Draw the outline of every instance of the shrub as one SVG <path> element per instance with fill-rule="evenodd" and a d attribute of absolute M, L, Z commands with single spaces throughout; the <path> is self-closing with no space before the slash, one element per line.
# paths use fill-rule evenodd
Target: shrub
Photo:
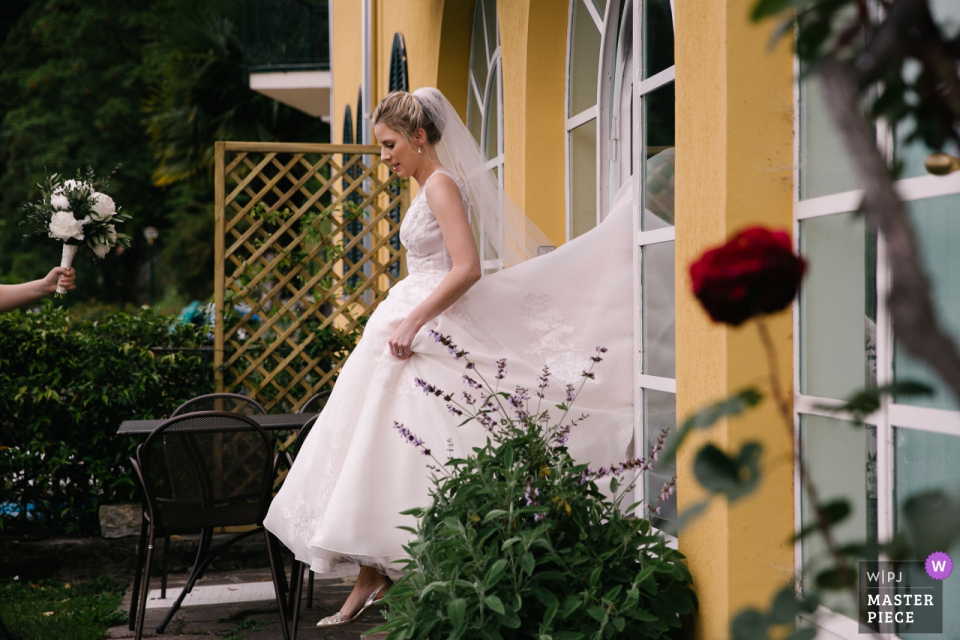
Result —
<path fill-rule="evenodd" d="M 140 440 L 133 437 L 115 435 L 120 423 L 127 419 L 167 417 L 182 401 L 213 390 L 213 370 L 209 353 L 196 350 L 205 344 L 207 329 L 188 324 L 177 325 L 173 317 L 160 316 L 147 309 L 133 313 L 112 311 L 80 318 L 48 303 L 37 312 L 14 312 L 0 315 L 0 504 L 0 528 L 26 532 L 97 534 L 99 504 L 132 501 L 135 487 L 126 462 Z"/>
<path fill-rule="evenodd" d="M 564 421 L 576 393 L 569 385 L 559 422 L 551 427 L 549 414 L 542 406 L 550 374 L 545 368 L 533 399 L 524 388 L 509 394 L 498 389 L 506 363 L 500 360 L 494 386 L 489 385 L 467 358 L 469 390 L 456 398 L 422 380 L 417 383 L 428 393 L 444 398 L 453 413 L 467 416 L 463 424 L 478 422 L 488 430 L 488 441 L 467 458 L 432 464 L 436 476 L 430 507 L 411 511 L 419 520 L 415 539 L 407 548 L 406 574 L 385 595 L 388 622 L 377 630 L 389 632 L 389 640 L 421 638 L 528 638 L 575 640 L 581 638 L 658 638 L 679 636 L 680 616 L 690 613 L 696 601 L 681 553 L 672 549 L 647 520 L 624 516 L 639 505 L 622 506 L 640 474 L 653 464 L 650 458 L 631 460 L 595 471 L 573 461 L 564 445 L 569 432 L 580 419 Z M 397 424 L 402 437 L 428 455 L 434 455 L 407 427 Z M 612 498 L 602 494 L 595 481 L 608 476 Z M 434 335 L 461 358 L 467 357 L 446 336 Z"/>

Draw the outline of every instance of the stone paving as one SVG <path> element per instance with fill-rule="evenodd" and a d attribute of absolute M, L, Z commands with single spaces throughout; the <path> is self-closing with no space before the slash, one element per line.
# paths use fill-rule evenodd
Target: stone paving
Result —
<path fill-rule="evenodd" d="M 155 627 L 166 614 L 167 608 L 148 608 L 145 617 L 144 637 L 172 640 L 191 640 L 198 637 L 223 638 L 231 640 L 282 640 L 277 604 L 272 600 L 237 602 L 234 595 L 239 592 L 254 593 L 253 585 L 264 584 L 261 594 L 272 592 L 269 569 L 247 569 L 222 573 L 210 572 L 195 586 L 194 593 L 202 586 L 206 604 L 182 607 L 162 636 L 155 635 Z M 368 613 L 359 623 L 335 629 L 321 630 L 314 626 L 318 620 L 337 611 L 353 587 L 355 568 L 345 567 L 336 576 L 315 579 L 313 608 L 306 609 L 306 585 L 302 602 L 298 638 L 302 640 L 355 640 L 383 621 L 378 612 Z M 186 580 L 186 575 L 169 575 L 167 599 L 175 599 Z M 134 638 L 134 633 L 125 625 L 109 629 L 109 638 Z M 131 594 L 128 589 L 122 608 L 129 611 Z M 159 588 L 159 577 L 151 577 L 151 590 Z M 382 640 L 386 635 L 376 634 L 365 638 Z"/>

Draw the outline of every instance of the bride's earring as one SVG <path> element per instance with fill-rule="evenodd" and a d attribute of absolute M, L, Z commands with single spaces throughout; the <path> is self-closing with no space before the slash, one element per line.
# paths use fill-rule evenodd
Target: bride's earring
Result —
<path fill-rule="evenodd" d="M 418 154 L 421 154 L 422 150 L 422 146 L 420 145 L 418 145 Z"/>

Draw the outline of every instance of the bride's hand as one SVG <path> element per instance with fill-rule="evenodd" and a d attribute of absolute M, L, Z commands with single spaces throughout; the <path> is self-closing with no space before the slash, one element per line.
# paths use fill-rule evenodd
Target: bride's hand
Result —
<path fill-rule="evenodd" d="M 411 347 L 413 340 L 420 328 L 407 317 L 398 327 L 390 338 L 388 342 L 390 350 L 393 356 L 402 359 L 408 359 L 413 353 Z"/>

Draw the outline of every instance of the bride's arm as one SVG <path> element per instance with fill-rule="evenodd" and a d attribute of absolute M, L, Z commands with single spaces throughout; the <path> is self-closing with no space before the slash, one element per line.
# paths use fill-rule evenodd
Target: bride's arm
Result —
<path fill-rule="evenodd" d="M 452 268 L 433 292 L 419 305 L 410 314 L 400 325 L 389 340 L 391 352 L 395 357 L 408 358 L 412 354 L 410 347 L 415 336 L 421 327 L 451 306 L 481 278 L 481 267 L 473 233 L 463 204 L 458 186 L 449 176 L 441 174 L 434 177 L 425 188 L 427 201 L 437 220 L 448 252 L 452 260 Z"/>

